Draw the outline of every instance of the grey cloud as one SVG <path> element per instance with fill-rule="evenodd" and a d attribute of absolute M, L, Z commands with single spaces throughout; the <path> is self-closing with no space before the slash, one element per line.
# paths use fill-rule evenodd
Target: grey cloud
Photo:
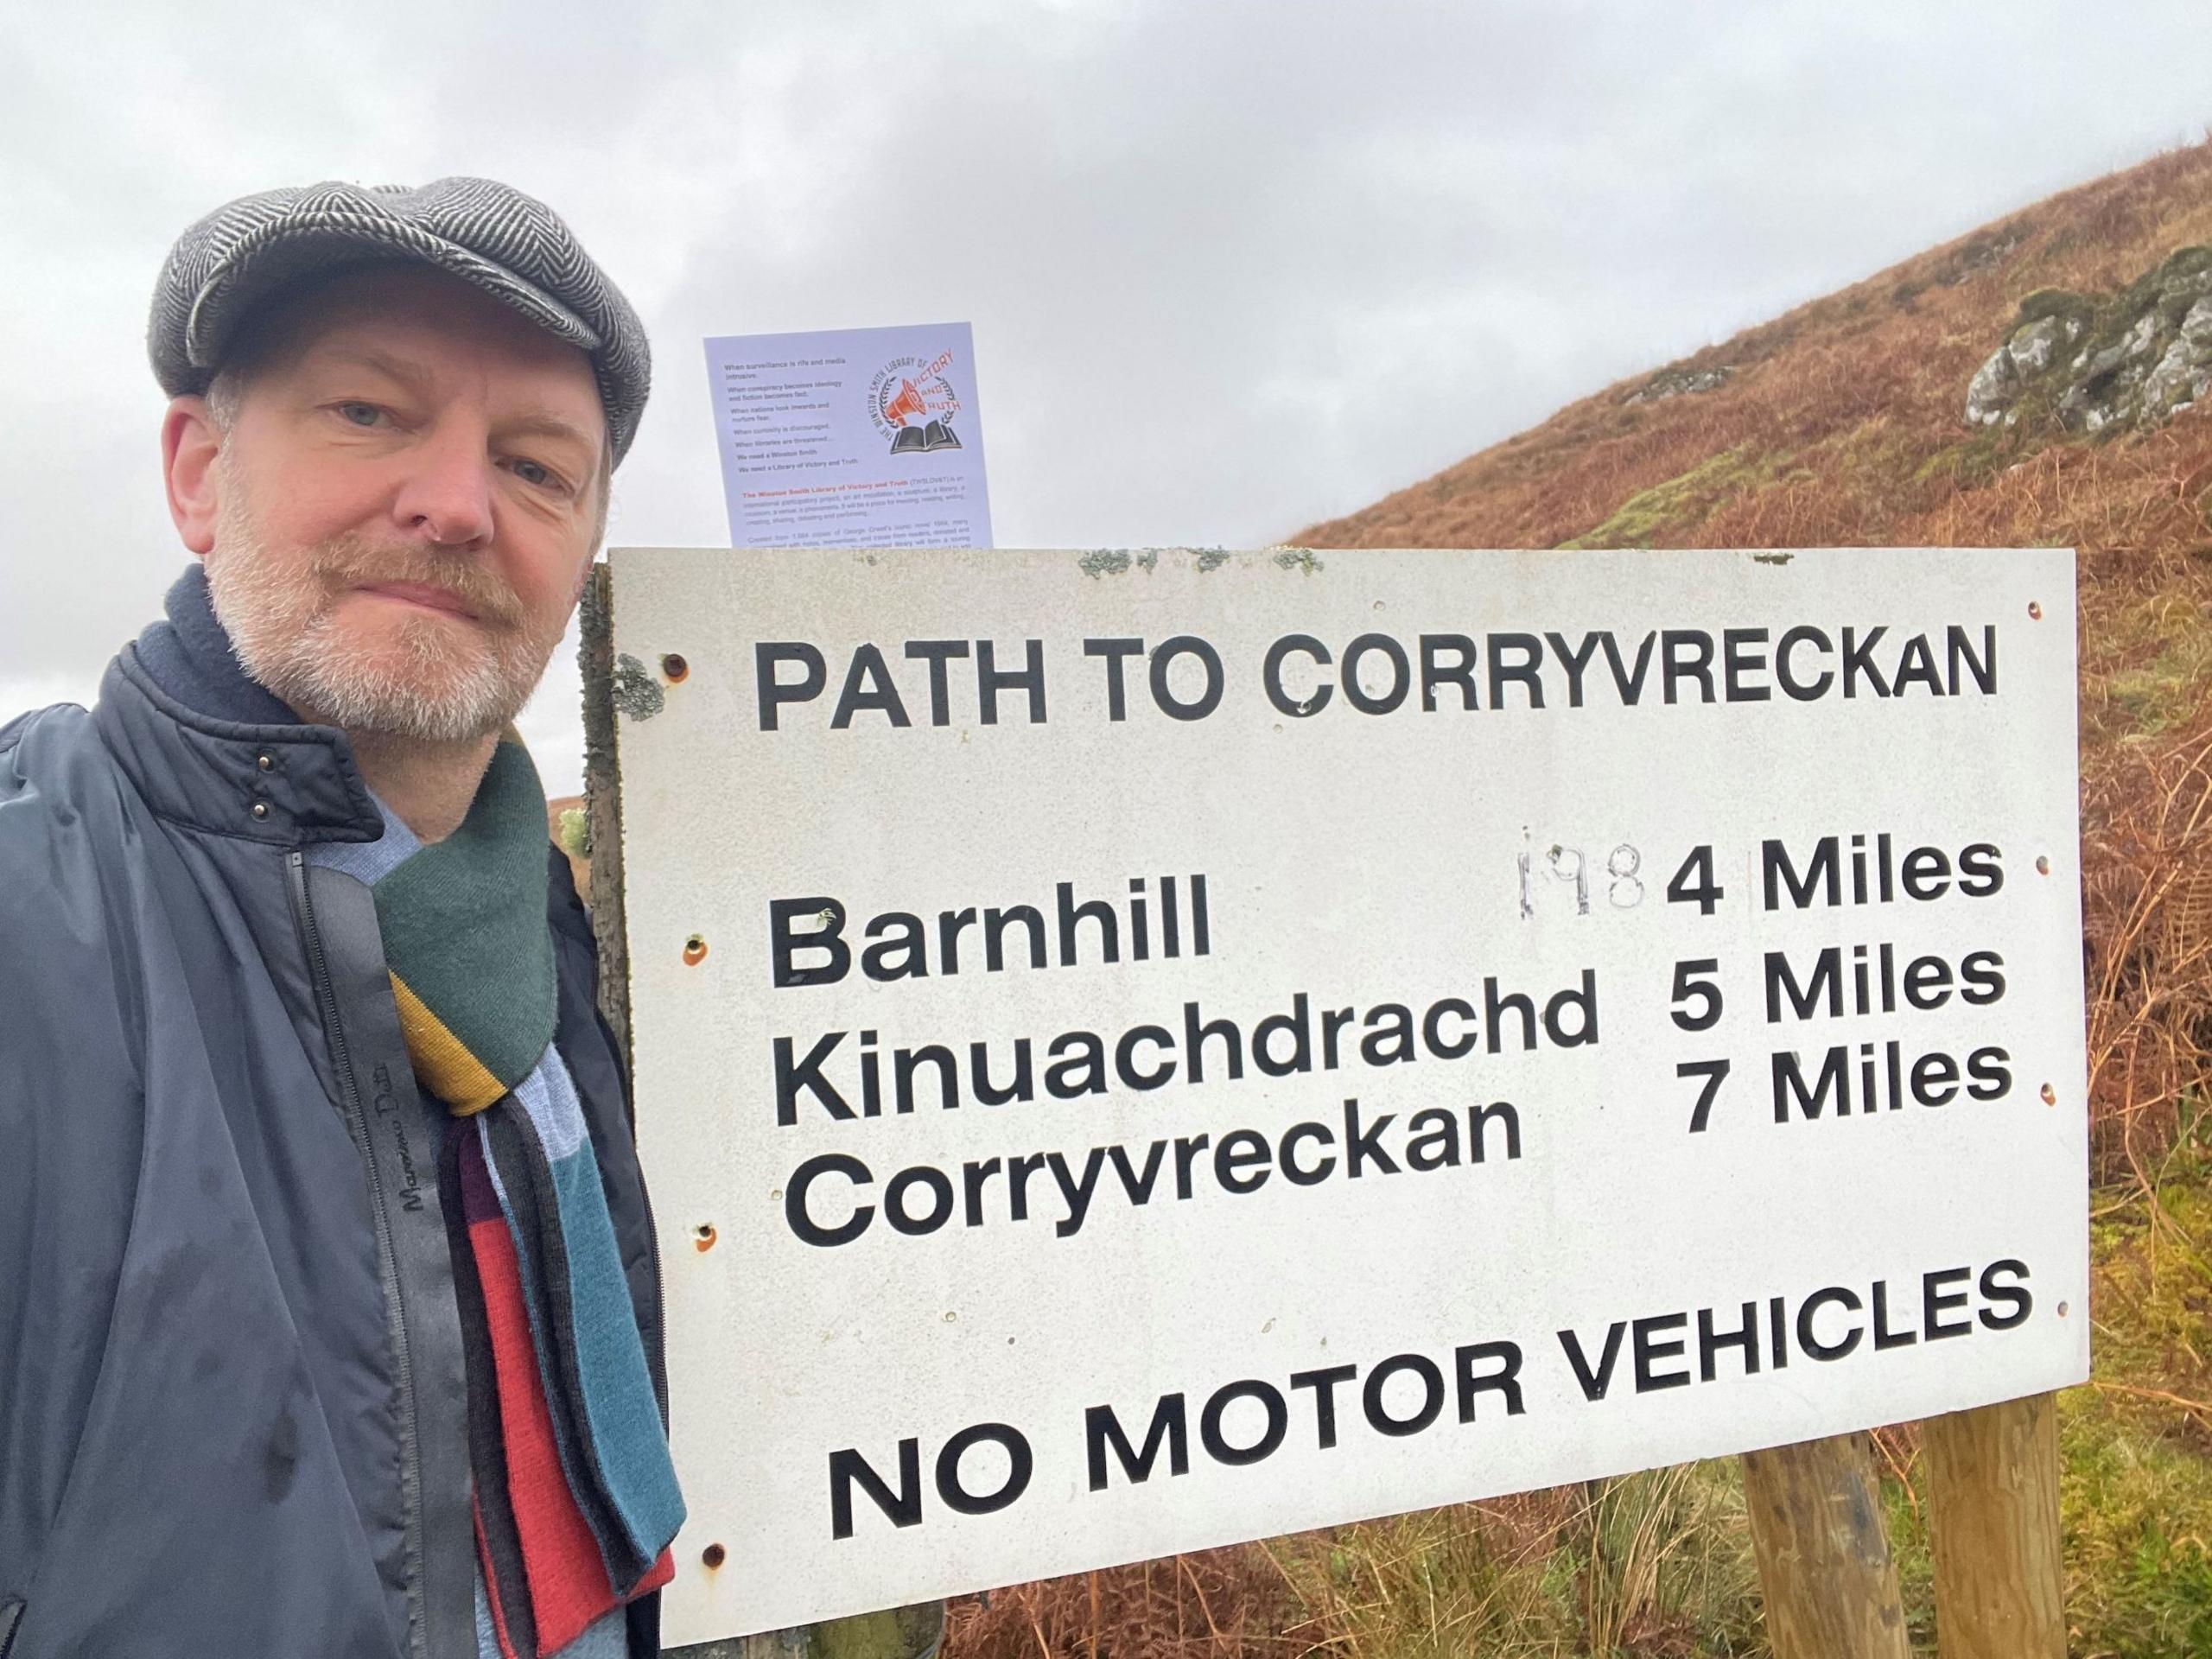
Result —
<path fill-rule="evenodd" d="M 726 537 L 701 351 L 702 334 L 954 319 L 974 322 L 995 524 L 1001 545 L 1264 542 L 1360 505 L 1517 429 L 1597 385 L 1689 351 L 2066 184 L 2203 132 L 2201 0 L 1828 3 L 1281 3 L 656 5 L 619 15 L 578 0 L 472 6 L 401 0 L 364 16 L 215 4 L 118 4 L 0 24 L 14 94 L 0 113 L 0 262 L 17 274 L 0 327 L 15 395 L 0 406 L 0 706 L 64 683 L 88 695 L 105 653 L 150 614 L 179 556 L 162 507 L 152 436 L 161 408 L 138 344 L 147 292 L 169 238 L 219 200 L 281 181 L 494 173 L 553 201 L 632 294 L 656 338 L 658 391 L 616 493 L 615 541 L 714 543 Z M 573 743 L 560 671 L 531 716 L 543 747 Z"/>

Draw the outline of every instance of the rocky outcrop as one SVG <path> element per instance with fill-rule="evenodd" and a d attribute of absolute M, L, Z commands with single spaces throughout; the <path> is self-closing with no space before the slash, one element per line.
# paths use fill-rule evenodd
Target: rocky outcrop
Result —
<path fill-rule="evenodd" d="M 2024 301 L 2012 333 L 1977 372 L 1967 387 L 1964 418 L 1977 426 L 2014 425 L 2024 419 L 2052 419 L 2069 431 L 2087 434 L 2162 422 L 2212 394 L 2212 246 L 2183 248 L 2120 294 L 2102 299 L 2058 290 L 2043 290 Z"/>
<path fill-rule="evenodd" d="M 1735 365 L 1726 365 L 1699 371 L 1679 366 L 1660 372 L 1643 386 L 1620 398 L 1624 405 L 1665 400 L 1680 395 L 1700 393 L 1718 389 L 1735 372 Z"/>
<path fill-rule="evenodd" d="M 2061 315 L 2045 315 L 2021 322 L 1978 371 L 1968 385 L 1965 414 L 1968 423 L 1982 425 L 2014 423 L 2019 411 L 2016 406 L 2027 384 L 2041 376 L 2064 349 L 2072 346 L 2088 327 L 2085 315 L 2071 313 Z"/>

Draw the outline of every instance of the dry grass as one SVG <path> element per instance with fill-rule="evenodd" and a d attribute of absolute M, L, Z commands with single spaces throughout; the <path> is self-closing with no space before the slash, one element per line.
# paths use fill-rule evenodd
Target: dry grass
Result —
<path fill-rule="evenodd" d="M 2136 1656 L 2212 1652 L 2212 410 L 2190 411 L 2163 429 L 2090 444 L 2037 426 L 1974 433 L 1961 421 L 1965 385 L 2036 290 L 2115 291 L 2179 246 L 2212 242 L 2212 145 L 2201 145 L 2082 186 L 1669 366 L 1733 371 L 1714 391 L 1633 401 L 1647 378 L 1624 382 L 1378 504 L 1293 538 L 1317 547 L 2072 545 L 2081 551 L 2082 829 L 2098 1276 L 2098 1385 L 2062 1402 L 2070 1607 L 2077 1653 Z M 1698 1465 L 1017 1587 L 954 1606 L 948 1659 L 1154 1659 L 1154 1656 L 1636 1655 L 1645 1658 L 1764 1653 L 1734 1466 Z M 1924 1504 L 1915 1433 L 1882 1433 L 1891 1523 L 1918 1646 L 1931 1637 Z"/>
<path fill-rule="evenodd" d="M 1287 1622 L 1285 1586 L 1272 1558 L 1263 1547 L 1211 1551 L 1029 1585 L 954 1602 L 948 1616 L 946 1654 L 1096 1658 L 1151 1654 L 1295 1655 L 1310 1646 Z"/>

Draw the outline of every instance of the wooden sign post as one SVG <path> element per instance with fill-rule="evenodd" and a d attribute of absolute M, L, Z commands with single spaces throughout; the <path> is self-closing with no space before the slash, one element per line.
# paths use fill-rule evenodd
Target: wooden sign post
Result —
<path fill-rule="evenodd" d="M 2066 1647 L 2056 1396 L 2045 1394 L 1929 1419 L 1922 1426 L 1931 1497 L 1937 1628 L 1943 1659 L 2065 1659 Z"/>
<path fill-rule="evenodd" d="M 1909 1659 L 1910 1649 L 1895 1567 L 1884 1523 L 1878 1484 L 1866 1435 L 1850 1434 L 1749 1452 L 1743 1460 L 1746 1505 L 1765 1605 L 1766 1624 L 1777 1659 Z"/>

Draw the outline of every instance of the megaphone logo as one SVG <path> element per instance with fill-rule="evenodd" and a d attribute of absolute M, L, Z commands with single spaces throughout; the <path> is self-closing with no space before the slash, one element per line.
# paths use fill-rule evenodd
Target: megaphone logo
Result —
<path fill-rule="evenodd" d="M 872 378 L 869 393 L 871 417 L 887 441 L 891 454 L 919 454 L 963 448 L 952 424 L 962 406 L 944 372 L 953 359 L 949 349 L 926 363 L 913 356 L 899 357 L 884 365 Z"/>
<path fill-rule="evenodd" d="M 912 381 L 902 378 L 899 382 L 899 392 L 885 405 L 884 414 L 894 425 L 904 426 L 910 421 L 925 416 L 925 406 L 923 397 Z"/>

